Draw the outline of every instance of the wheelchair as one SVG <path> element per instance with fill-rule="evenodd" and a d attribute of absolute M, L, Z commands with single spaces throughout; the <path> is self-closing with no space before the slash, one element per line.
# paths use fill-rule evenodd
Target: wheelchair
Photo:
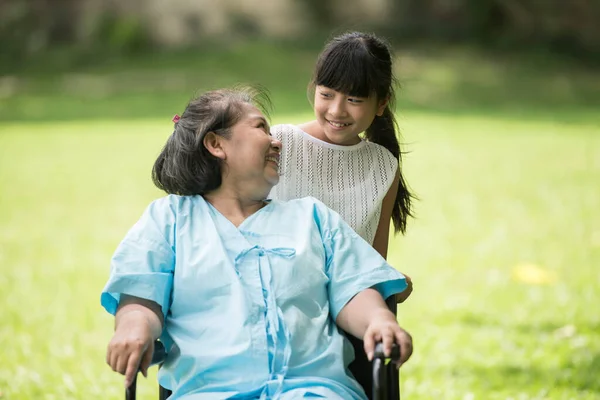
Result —
<path fill-rule="evenodd" d="M 384 355 L 382 343 L 377 343 L 372 362 L 369 362 L 363 348 L 363 342 L 349 335 L 348 338 L 354 347 L 355 359 L 349 366 L 350 370 L 355 378 L 363 388 L 370 400 L 400 400 L 399 373 L 395 366 L 392 362 L 385 362 L 389 359 Z M 160 341 L 156 341 L 152 358 L 151 365 L 161 365 L 167 357 L 167 351 L 164 346 Z M 126 400 L 136 400 L 136 392 L 137 374 L 130 385 L 125 391 L 125 396 Z M 159 385 L 159 400 L 167 400 L 171 393 L 171 391 Z M 395 296 L 391 296 L 386 302 L 391 311 L 396 315 L 397 311 L 397 306 Z M 398 346 L 394 345 L 390 359 L 393 360 L 400 358 L 400 351 Z"/>

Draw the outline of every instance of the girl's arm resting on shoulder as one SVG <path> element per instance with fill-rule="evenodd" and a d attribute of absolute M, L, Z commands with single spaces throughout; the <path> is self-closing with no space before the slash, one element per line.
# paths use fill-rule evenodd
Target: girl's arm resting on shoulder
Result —
<path fill-rule="evenodd" d="M 388 308 L 383 298 L 377 290 L 370 288 L 360 292 L 345 305 L 339 313 L 336 319 L 337 325 L 345 331 L 364 341 L 364 348 L 369 360 L 372 360 L 376 342 L 382 341 L 385 355 L 390 356 L 393 344 L 396 343 L 400 348 L 401 357 L 397 364 L 405 363 L 412 354 L 412 337 L 397 324 L 396 317 Z"/>
<path fill-rule="evenodd" d="M 392 184 L 383 200 L 379 223 L 374 240 L 373 245 L 375 249 L 383 258 L 387 259 L 387 255 L 389 239 L 389 234 L 392 210 L 396 200 L 399 183 L 399 170 L 397 170 Z M 412 281 L 410 277 L 405 274 L 407 287 L 403 292 L 396 294 L 396 299 L 397 303 L 402 303 L 409 297 L 412 291 Z"/>
<path fill-rule="evenodd" d="M 130 386 L 139 368 L 146 377 L 150 363 L 154 349 L 154 341 L 160 337 L 163 327 L 164 319 L 160 305 L 152 301 L 122 294 L 119 307 L 115 316 L 115 332 L 108 346 L 106 360 L 113 370 L 125 375 L 125 387 Z"/>

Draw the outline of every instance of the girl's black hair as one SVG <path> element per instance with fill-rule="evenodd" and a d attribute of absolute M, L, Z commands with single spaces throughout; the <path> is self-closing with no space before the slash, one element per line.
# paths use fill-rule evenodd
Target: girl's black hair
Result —
<path fill-rule="evenodd" d="M 372 34 L 360 32 L 349 32 L 336 37 L 329 41 L 319 56 L 309 90 L 314 91 L 316 86 L 324 86 L 347 95 L 361 97 L 369 97 L 374 95 L 378 101 L 388 99 L 388 104 L 381 117 L 377 115 L 365 134 L 367 140 L 381 145 L 390 151 L 398 161 L 400 181 L 396 198 L 392 212 L 392 218 L 396 234 L 400 232 L 405 233 L 408 216 L 413 216 L 411 201 L 413 197 L 405 181 L 402 171 L 402 152 L 400 148 L 398 126 L 393 111 L 395 107 L 395 95 L 394 88 L 396 83 L 392 67 L 392 54 L 391 47 L 382 39 Z"/>
<path fill-rule="evenodd" d="M 152 171 L 152 180 L 158 188 L 170 194 L 185 195 L 205 195 L 221 186 L 221 160 L 210 153 L 205 147 L 203 141 L 208 131 L 227 138 L 231 134 L 230 130 L 242 117 L 245 103 L 258 107 L 267 117 L 272 106 L 268 94 L 264 88 L 254 87 L 235 87 L 235 88 L 210 91 L 190 101 L 180 118 L 175 124 L 175 128 L 154 164 Z"/>

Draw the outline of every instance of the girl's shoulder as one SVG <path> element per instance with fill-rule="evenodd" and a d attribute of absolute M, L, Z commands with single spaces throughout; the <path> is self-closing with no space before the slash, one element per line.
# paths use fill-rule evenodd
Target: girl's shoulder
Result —
<path fill-rule="evenodd" d="M 367 150 L 381 155 L 385 159 L 391 161 L 389 162 L 397 163 L 397 160 L 390 150 L 389 150 L 385 147 L 379 144 L 368 141 L 365 141 Z"/>
<path fill-rule="evenodd" d="M 293 131 L 299 129 L 297 125 L 291 124 L 276 124 L 271 127 L 271 131 L 272 133 L 277 132 L 288 132 Z"/>
<path fill-rule="evenodd" d="M 390 166 L 397 165 L 398 161 L 388 149 L 381 145 L 363 139 L 357 144 L 350 146 L 337 145 L 325 142 L 311 135 L 305 131 L 300 126 L 292 124 L 280 124 L 272 126 L 271 131 L 272 135 L 283 143 L 283 150 L 286 154 L 297 153 L 303 153 L 317 151 L 317 149 L 324 150 L 329 154 L 338 154 L 342 159 L 353 160 L 365 157 L 369 160 L 375 158 L 380 160 L 386 165 Z"/>
<path fill-rule="evenodd" d="M 302 129 L 300 126 L 292 124 L 280 124 L 272 126 L 271 130 L 271 135 L 283 143 L 283 151 L 287 153 L 297 151 L 301 149 L 305 150 L 312 149 L 320 144 L 318 139 L 314 138 Z M 304 147 L 305 143 L 308 147 Z"/>
<path fill-rule="evenodd" d="M 297 125 L 289 124 L 278 124 L 271 127 L 271 134 L 275 137 L 280 140 L 285 137 L 288 137 L 298 135 L 302 135 L 302 131 Z"/>

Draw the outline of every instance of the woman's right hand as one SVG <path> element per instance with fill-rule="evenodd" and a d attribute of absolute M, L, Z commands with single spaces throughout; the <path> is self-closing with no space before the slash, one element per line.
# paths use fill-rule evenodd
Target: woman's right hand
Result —
<path fill-rule="evenodd" d="M 147 370 L 150 365 L 154 349 L 154 341 L 151 323 L 143 312 L 133 310 L 124 315 L 120 316 L 120 321 L 112 338 L 108 346 L 106 360 L 113 370 L 121 374 L 125 375 L 125 387 L 130 387 L 139 369 L 147 378 Z"/>

